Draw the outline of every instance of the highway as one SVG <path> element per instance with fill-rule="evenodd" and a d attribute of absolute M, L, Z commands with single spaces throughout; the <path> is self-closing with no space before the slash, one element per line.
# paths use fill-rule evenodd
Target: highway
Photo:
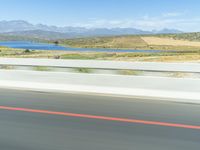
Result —
<path fill-rule="evenodd" d="M 168 102 L 148 100 L 135 98 L 79 94 L 68 94 L 52 93 L 4 89 L 0 89 L 0 149 L 3 150 L 199 150 L 200 146 L 200 105 L 193 104 Z"/>

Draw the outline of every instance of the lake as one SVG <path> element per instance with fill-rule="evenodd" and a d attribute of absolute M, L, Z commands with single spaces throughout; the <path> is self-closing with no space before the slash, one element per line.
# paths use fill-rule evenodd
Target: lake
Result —
<path fill-rule="evenodd" d="M 78 48 L 66 47 L 53 44 L 45 43 L 41 43 L 25 41 L 7 41 L 5 42 L 0 42 L 0 46 L 4 46 L 12 48 L 22 49 L 39 50 L 61 50 L 68 51 L 85 52 L 128 52 L 126 53 L 135 52 L 148 52 L 152 53 L 161 52 L 160 50 L 134 50 L 121 49 L 117 49 L 95 48 Z"/>

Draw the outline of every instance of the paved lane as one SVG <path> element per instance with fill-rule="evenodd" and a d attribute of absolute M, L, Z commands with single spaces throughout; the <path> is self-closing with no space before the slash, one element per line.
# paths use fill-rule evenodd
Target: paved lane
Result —
<path fill-rule="evenodd" d="M 166 127 L 155 125 L 149 125 L 123 122 L 119 122 L 85 118 L 56 115 L 5 110 L 0 109 L 0 149 L 5 150 L 67 150 L 91 150 L 131 150 L 135 149 L 140 150 L 148 149 L 157 150 L 167 150 L 171 149 L 178 150 L 199 149 L 200 145 L 200 130 L 171 127 Z M 200 113 L 200 105 L 171 103 L 128 98 L 113 97 L 92 95 L 70 94 L 45 93 L 22 91 L 0 89 L 0 106 L 15 107 L 34 109 L 47 110 L 59 112 L 68 112 L 78 114 L 85 114 L 101 116 L 105 116 L 153 121 L 193 125 L 200 126 L 200 121 L 199 115 Z"/>

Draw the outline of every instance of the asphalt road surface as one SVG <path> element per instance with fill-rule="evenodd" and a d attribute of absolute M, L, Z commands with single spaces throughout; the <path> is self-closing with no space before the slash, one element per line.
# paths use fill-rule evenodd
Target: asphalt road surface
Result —
<path fill-rule="evenodd" d="M 129 98 L 93 95 L 73 94 L 45 93 L 39 92 L 23 91 L 0 89 L 0 150 L 200 150 L 200 105 L 190 104 L 185 104 L 147 100 Z"/>

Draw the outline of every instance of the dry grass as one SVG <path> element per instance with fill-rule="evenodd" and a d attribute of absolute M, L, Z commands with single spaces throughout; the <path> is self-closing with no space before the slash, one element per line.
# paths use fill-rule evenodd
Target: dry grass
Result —
<path fill-rule="evenodd" d="M 162 46 L 164 45 L 168 46 L 166 45 L 175 46 L 189 46 L 200 47 L 200 42 L 196 42 L 183 40 L 176 40 L 171 38 L 167 38 L 151 37 L 140 37 L 149 45 L 155 45 Z"/>
<path fill-rule="evenodd" d="M 187 55 L 170 56 L 160 56 L 144 57 L 140 58 L 140 60 L 138 61 L 153 62 L 200 62 L 200 55 L 196 54 L 197 55 L 191 54 L 189 54 Z"/>
<path fill-rule="evenodd" d="M 126 36 L 128 37 L 121 37 L 113 38 L 112 42 L 108 43 L 110 44 L 110 47 L 115 47 L 115 46 L 119 48 L 121 47 L 124 48 L 135 48 L 136 46 L 138 47 L 142 47 L 147 46 L 147 43 L 139 37 L 130 37 Z"/>

